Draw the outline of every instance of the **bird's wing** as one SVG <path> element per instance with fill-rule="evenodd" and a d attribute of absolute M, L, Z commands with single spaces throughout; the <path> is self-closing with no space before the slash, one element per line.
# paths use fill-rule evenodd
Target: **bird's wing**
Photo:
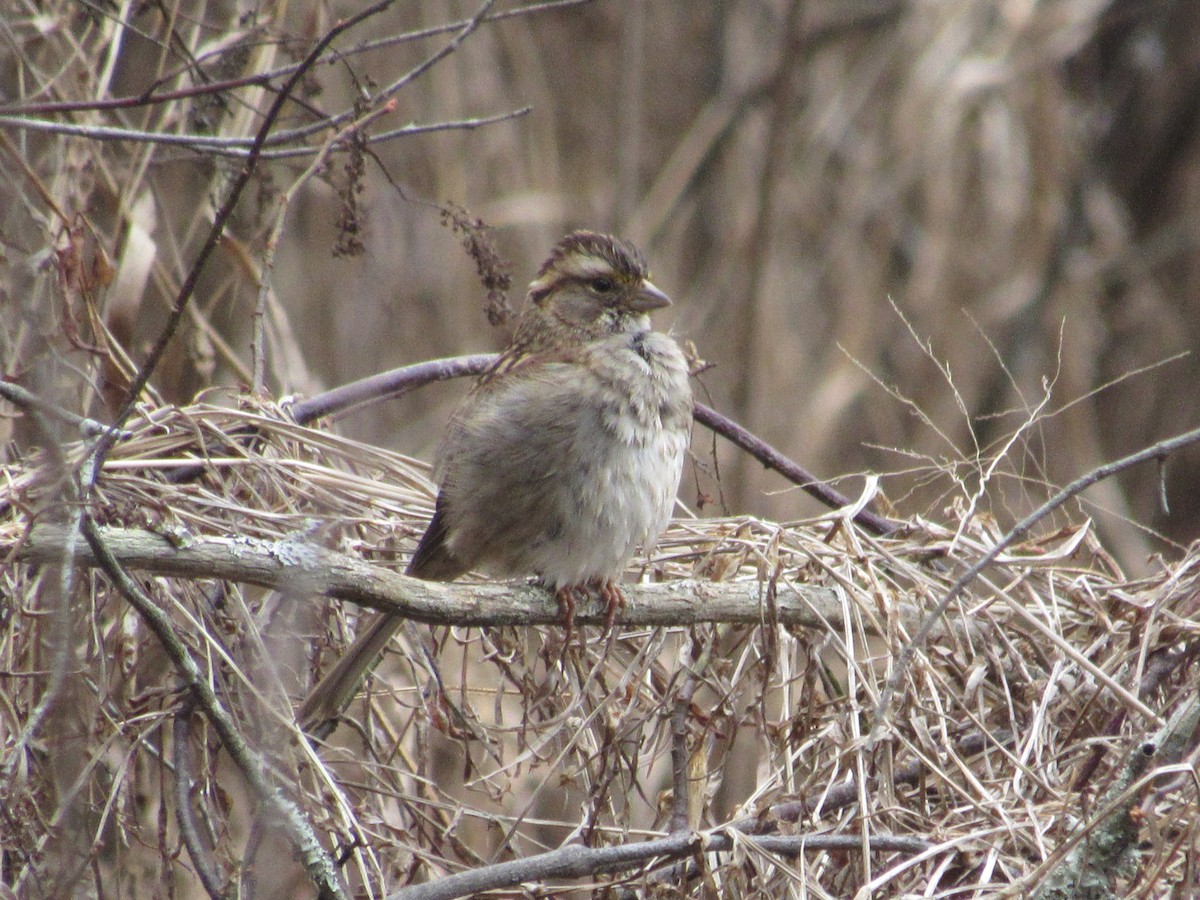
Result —
<path fill-rule="evenodd" d="M 567 498 L 563 494 L 577 478 L 574 469 L 589 465 L 601 433 L 597 378 L 571 354 L 553 354 L 525 357 L 496 377 L 482 382 L 465 400 L 448 425 L 436 471 L 440 487 L 437 513 L 429 531 L 439 530 L 421 541 L 429 547 L 422 565 L 443 570 L 473 568 L 483 562 L 498 572 L 523 569 L 522 553 L 562 527 Z"/>
<path fill-rule="evenodd" d="M 424 580 L 442 581 L 451 581 L 465 573 L 470 566 L 452 553 L 446 543 L 447 531 L 443 495 L 439 493 L 433 517 L 422 536 L 405 573 Z"/>

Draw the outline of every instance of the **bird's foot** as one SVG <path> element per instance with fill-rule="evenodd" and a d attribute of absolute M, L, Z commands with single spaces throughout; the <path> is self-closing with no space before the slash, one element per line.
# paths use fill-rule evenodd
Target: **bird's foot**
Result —
<path fill-rule="evenodd" d="M 573 633 L 576 610 L 580 604 L 587 601 L 592 592 L 597 592 L 605 607 L 604 629 L 608 632 L 612 631 L 618 611 L 623 610 L 627 604 L 626 596 L 617 581 L 613 579 L 593 579 L 584 584 L 567 585 L 557 588 L 555 595 L 564 624 L 564 648 L 570 644 Z"/>
<path fill-rule="evenodd" d="M 620 585 L 613 579 L 604 579 L 594 586 L 598 588 L 601 599 L 605 602 L 606 610 L 604 622 L 604 628 L 607 633 L 612 631 L 617 612 L 626 608 L 627 604 L 627 599 Z"/>
<path fill-rule="evenodd" d="M 575 612 L 580 598 L 581 586 L 577 585 L 569 585 L 560 587 L 556 590 L 555 595 L 564 624 L 564 637 L 563 652 L 570 645 L 574 624 Z"/>

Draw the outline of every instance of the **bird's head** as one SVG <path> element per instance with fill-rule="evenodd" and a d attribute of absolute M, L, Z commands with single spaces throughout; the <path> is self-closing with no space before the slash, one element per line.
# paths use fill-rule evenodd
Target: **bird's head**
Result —
<path fill-rule="evenodd" d="M 578 340 L 593 340 L 617 333 L 643 331 L 649 328 L 648 313 L 670 305 L 670 299 L 649 280 L 645 259 L 634 246 L 613 236 L 587 231 L 576 231 L 566 236 L 557 244 L 529 287 L 527 310 L 539 320 L 543 329 Z"/>

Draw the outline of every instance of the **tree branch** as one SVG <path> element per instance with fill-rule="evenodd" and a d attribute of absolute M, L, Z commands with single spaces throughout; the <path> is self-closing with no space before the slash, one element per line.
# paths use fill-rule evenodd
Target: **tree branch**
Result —
<path fill-rule="evenodd" d="M 1027 884 L 1038 884 L 1038 890 L 1031 895 L 1036 900 L 1055 900 L 1066 897 L 1111 897 L 1111 885 L 1119 874 L 1134 867 L 1133 855 L 1140 836 L 1142 819 L 1135 811 L 1155 773 L 1145 774 L 1152 761 L 1158 770 L 1174 765 L 1195 743 L 1195 733 L 1200 720 L 1200 698 L 1193 697 L 1170 716 L 1169 720 L 1147 740 L 1139 741 L 1128 750 L 1124 770 L 1097 802 L 1095 812 L 1075 830 L 1027 880 Z M 1195 777 L 1190 763 L 1181 767 L 1189 783 Z"/>
<path fill-rule="evenodd" d="M 106 432 L 109 426 L 104 423 L 84 417 L 40 397 L 14 383 L 0 380 L 0 396 L 27 412 L 36 411 L 75 428 L 85 437 L 94 437 Z M 120 439 L 128 439 L 131 435 L 131 431 L 119 430 L 116 435 Z"/>
<path fill-rule="evenodd" d="M 478 354 L 434 360 L 402 367 L 361 379 L 291 404 L 290 411 L 297 424 L 307 425 L 318 419 L 344 412 L 363 404 L 399 396 L 430 383 L 469 375 L 476 376 L 485 371 L 496 358 L 496 354 Z"/>
<path fill-rule="evenodd" d="M 309 543 L 304 539 L 273 541 L 243 537 L 169 537 L 138 529 L 106 527 L 96 529 L 108 550 L 126 568 L 175 577 L 220 579 L 269 587 L 290 596 L 318 594 L 435 625 L 482 626 L 558 624 L 562 614 L 553 595 L 538 586 L 516 583 L 442 583 L 422 581 Z M 718 582 L 679 580 L 669 582 L 626 585 L 627 605 L 616 612 L 616 624 L 627 626 L 679 626 L 705 622 L 752 625 L 773 621 L 792 627 L 827 628 L 829 622 L 843 622 L 843 601 L 835 590 L 820 586 L 779 582 L 771 617 L 765 601 L 765 585 L 750 581 Z M 59 561 L 70 532 L 62 525 L 38 524 L 18 547 L 0 547 L 22 561 L 38 563 Z M 580 606 L 575 615 L 579 624 L 602 625 L 608 612 L 605 603 L 597 597 Z M 920 607 L 901 603 L 894 612 L 906 629 L 921 619 Z M 73 557 L 78 565 L 97 566 L 95 554 L 82 546 Z M 977 623 L 945 622 L 946 633 L 976 632 Z"/>
<path fill-rule="evenodd" d="M 225 883 L 212 857 L 211 848 L 202 837 L 196 824 L 191 805 L 192 757 L 190 720 L 196 703 L 195 697 L 189 695 L 174 716 L 172 732 L 176 816 L 180 834 L 201 884 L 211 898 L 225 897 Z"/>
<path fill-rule="evenodd" d="M 694 419 L 744 450 L 766 467 L 779 473 L 825 505 L 835 509 L 851 506 L 853 501 L 781 453 L 769 444 L 734 421 L 701 403 L 695 403 Z M 854 521 L 871 532 L 881 535 L 895 531 L 901 524 L 865 508 L 855 512 Z"/>
<path fill-rule="evenodd" d="M 4 123 L 22 127 L 32 119 L 26 118 L 10 124 L 6 117 L 25 117 L 91 111 L 109 111 L 161 105 L 174 101 L 230 92 L 246 87 L 264 87 L 273 90 L 270 82 L 290 75 L 307 66 L 305 62 L 293 62 L 270 71 L 193 84 L 183 88 L 157 91 L 153 88 L 140 94 L 90 100 L 52 101 L 17 104 L 0 103 L 0 112 L 5 118 Z M 470 20 L 459 20 L 365 41 L 343 50 L 331 50 L 317 61 L 326 66 L 367 53 L 460 30 L 470 24 Z M 543 2 L 487 14 L 482 21 L 486 23 L 498 22 L 511 18 L 531 16 L 548 11 L 589 3 L 594 0 L 550 0 Z M 218 57 L 224 48 L 194 57 L 193 63 L 200 65 Z M 160 77 L 157 84 L 161 84 L 179 75 L 177 69 Z"/>
<path fill-rule="evenodd" d="M 90 549 L 90 559 L 103 570 L 157 638 L 181 679 L 186 683 L 197 703 L 209 719 L 231 759 L 247 782 L 255 797 L 272 816 L 291 842 L 322 900 L 342 900 L 349 897 L 339 878 L 336 865 L 325 850 L 303 811 L 269 779 L 267 761 L 243 739 L 232 716 L 219 699 L 214 686 L 201 670 L 189 650 L 180 639 L 169 616 L 126 572 L 124 566 L 107 542 L 106 534 L 113 529 L 100 529 L 89 517 L 83 516 L 80 529 Z M 64 541 L 70 536 L 70 529 L 59 528 Z"/>
<path fill-rule="evenodd" d="M 734 848 L 735 839 L 723 829 L 700 834 L 689 832 L 632 844 L 593 848 L 572 844 L 538 855 L 481 867 L 440 878 L 435 881 L 405 888 L 387 896 L 387 900 L 450 900 L 528 882 L 543 882 L 549 879 L 584 877 L 629 870 L 653 860 L 685 857 L 697 852 L 724 852 Z M 793 857 L 806 850 L 829 850 L 853 853 L 862 849 L 864 839 L 858 835 L 826 835 L 758 836 L 741 835 L 738 839 L 754 843 L 765 851 Z M 931 849 L 934 845 L 916 838 L 873 835 L 867 839 L 871 851 L 916 854 Z"/>

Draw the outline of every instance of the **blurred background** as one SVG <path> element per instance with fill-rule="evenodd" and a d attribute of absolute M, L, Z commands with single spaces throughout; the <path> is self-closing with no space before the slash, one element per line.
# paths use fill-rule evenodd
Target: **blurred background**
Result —
<path fill-rule="evenodd" d="M 167 401 L 185 402 L 210 385 L 247 385 L 259 276 L 269 281 L 268 392 L 312 394 L 397 365 L 502 347 L 506 332 L 488 324 L 485 287 L 440 207 L 452 203 L 482 220 L 513 275 L 513 303 L 557 237 L 577 226 L 617 232 L 639 244 L 675 305 L 661 317 L 707 361 L 698 395 L 852 497 L 875 472 L 895 515 L 943 518 L 951 499 L 984 491 L 1001 525 L 1086 469 L 1197 425 L 1198 250 L 1200 6 L 1167 0 L 1087 0 L 922 2 L 597 0 L 486 22 L 395 94 L 396 110 L 370 124 L 369 132 L 530 110 L 501 122 L 381 141 L 357 164 L 341 153 L 303 180 L 313 155 L 265 162 L 256 173 L 154 386 Z M 239 160 L 183 147 L 24 129 L 0 119 L 0 292 L 4 376 L 100 418 L 110 417 L 128 373 L 94 369 L 97 345 L 121 345 L 136 363 L 155 339 Z M 36 104 L 98 100 L 267 72 L 301 58 L 319 35 L 360 4 L 180 3 L 19 4 L 5 16 L 0 79 L 4 104 L 46 121 L 157 132 L 252 136 L 272 95 L 256 87 L 120 109 L 53 110 Z M 333 44 L 352 51 L 364 40 L 432 31 L 313 69 L 276 127 L 307 125 L 394 81 L 445 46 L 477 3 L 398 2 Z M 1195 450 L 1091 488 L 1081 514 L 1096 517 L 1105 545 L 1131 573 L 1200 532 Z M 812 500 L 719 440 L 698 429 L 681 499 L 702 515 L 753 514 L 787 522 L 823 511 Z M 343 432 L 428 459 L 465 382 L 436 385 L 341 419 Z M 274 257 L 266 264 L 283 192 L 287 211 Z"/>

